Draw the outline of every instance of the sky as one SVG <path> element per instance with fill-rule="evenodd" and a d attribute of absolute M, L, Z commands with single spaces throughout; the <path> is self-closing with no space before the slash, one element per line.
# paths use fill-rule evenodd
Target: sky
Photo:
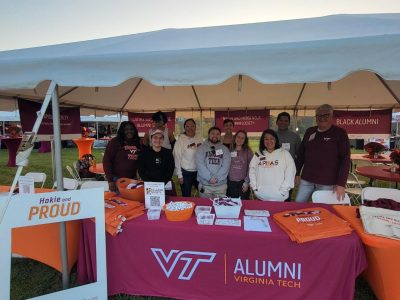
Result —
<path fill-rule="evenodd" d="M 0 0 L 0 9 L 1 13 L 0 24 L 0 51 L 79 41 L 158 30 L 168 28 L 184 28 L 261 22 L 304 18 L 338 14 L 387 13 L 400 13 L 400 0 L 277 0 L 139 0 L 4 0 Z"/>

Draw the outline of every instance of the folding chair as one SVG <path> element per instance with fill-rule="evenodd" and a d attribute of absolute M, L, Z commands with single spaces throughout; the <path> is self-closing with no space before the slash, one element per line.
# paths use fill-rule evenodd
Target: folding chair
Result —
<path fill-rule="evenodd" d="M 361 203 L 363 204 L 365 199 L 366 200 L 376 200 L 380 198 L 382 198 L 391 199 L 395 201 L 400 202 L 400 190 L 396 189 L 386 188 L 371 187 L 367 187 L 362 190 L 361 199 Z"/>
<path fill-rule="evenodd" d="M 101 187 L 103 188 L 105 192 L 109 191 L 109 186 L 107 181 L 84 181 L 81 185 L 80 189 L 88 189 L 92 188 Z"/>
<path fill-rule="evenodd" d="M 354 166 L 354 169 L 358 168 L 356 167 L 367 166 L 371 166 L 375 165 L 369 160 L 359 159 L 353 159 L 352 162 Z"/>
<path fill-rule="evenodd" d="M 94 178 L 81 178 L 78 172 L 75 172 L 77 171 L 70 166 L 68 165 L 67 164 L 66 168 L 69 173 L 73 179 L 77 180 L 80 186 L 84 182 L 89 181 L 93 181 L 96 179 Z"/>
<path fill-rule="evenodd" d="M 312 202 L 315 203 L 334 204 L 338 204 L 345 205 L 343 204 L 351 205 L 350 200 L 350 199 L 347 193 L 345 193 L 345 195 L 344 200 L 340 201 L 337 200 L 337 197 L 335 192 L 322 190 L 321 191 L 317 191 L 313 192 L 312 197 Z"/>
<path fill-rule="evenodd" d="M 78 173 L 78 177 L 77 175 L 74 171 L 71 166 L 67 165 L 66 168 L 69 173 L 73 179 L 77 180 L 79 182 L 81 181 Z"/>
<path fill-rule="evenodd" d="M 78 180 L 71 178 L 64 177 L 63 180 L 64 191 L 65 190 L 75 190 L 79 187 L 79 183 Z M 57 183 L 55 181 L 52 188 L 55 189 L 57 187 Z"/>
<path fill-rule="evenodd" d="M 355 174 L 351 172 L 349 172 L 348 177 L 346 184 L 345 192 L 349 195 L 350 199 L 355 205 L 359 205 L 360 204 L 361 196 L 362 189 L 363 187 L 361 182 Z"/>
<path fill-rule="evenodd" d="M 41 183 L 40 189 L 41 187 L 42 189 L 46 180 L 46 173 L 40 172 L 29 172 L 24 175 L 27 176 L 32 177 L 34 181 L 34 183 Z"/>

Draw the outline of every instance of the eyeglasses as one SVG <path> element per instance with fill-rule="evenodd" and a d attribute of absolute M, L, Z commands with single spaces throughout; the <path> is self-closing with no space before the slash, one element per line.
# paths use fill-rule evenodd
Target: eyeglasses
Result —
<path fill-rule="evenodd" d="M 317 113 L 316 118 L 321 119 L 327 119 L 332 115 L 329 113 L 325 113 L 327 114 L 318 114 Z"/>

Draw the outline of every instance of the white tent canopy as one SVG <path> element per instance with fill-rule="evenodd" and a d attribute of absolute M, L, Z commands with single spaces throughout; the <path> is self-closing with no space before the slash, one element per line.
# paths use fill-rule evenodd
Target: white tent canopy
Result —
<path fill-rule="evenodd" d="M 59 104 L 79 105 L 91 109 L 85 110 L 81 114 L 101 113 L 97 110 L 116 111 L 194 110 L 249 108 L 295 109 L 312 108 L 322 103 L 331 103 L 337 108 L 369 108 L 398 107 L 400 94 L 400 14 L 375 14 L 371 15 L 339 15 L 307 19 L 203 28 L 183 29 L 171 29 L 104 39 L 26 49 L 0 52 L 0 110 L 14 110 L 16 97 L 42 101 L 51 79 L 59 85 Z"/>

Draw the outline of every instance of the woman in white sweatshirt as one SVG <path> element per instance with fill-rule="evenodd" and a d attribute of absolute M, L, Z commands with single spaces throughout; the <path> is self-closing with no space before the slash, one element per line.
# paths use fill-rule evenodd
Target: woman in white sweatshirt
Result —
<path fill-rule="evenodd" d="M 198 188 L 197 175 L 197 169 L 195 159 L 195 154 L 198 146 L 202 145 L 202 139 L 195 136 L 196 132 L 196 124 L 194 119 L 187 119 L 184 123 L 184 128 L 185 130 L 183 134 L 181 134 L 174 147 L 173 152 L 175 163 L 175 168 L 181 188 L 183 197 L 191 197 L 191 192 L 192 186 Z"/>
<path fill-rule="evenodd" d="M 259 151 L 256 152 L 251 161 L 249 171 L 250 185 L 258 199 L 262 200 L 283 201 L 289 197 L 289 190 L 294 187 L 294 182 L 296 171 L 295 163 L 289 152 L 280 147 L 278 135 L 271 129 L 267 129 L 262 134 L 259 145 Z"/>

